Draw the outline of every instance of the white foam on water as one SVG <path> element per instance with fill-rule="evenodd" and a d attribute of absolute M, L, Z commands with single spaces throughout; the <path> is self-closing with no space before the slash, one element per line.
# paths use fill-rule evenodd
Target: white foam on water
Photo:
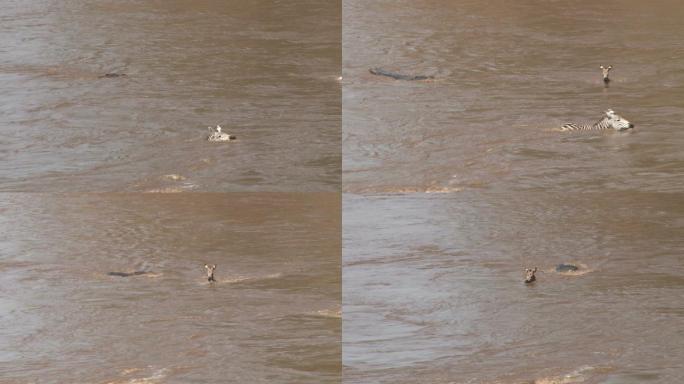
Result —
<path fill-rule="evenodd" d="M 342 313 L 341 309 L 322 309 L 324 310 L 319 310 L 313 313 L 315 314 L 315 315 L 323 317 L 334 318 L 340 318 L 342 317 Z"/>
<path fill-rule="evenodd" d="M 276 273 L 263 276 L 250 276 L 240 275 L 232 277 L 227 278 L 217 279 L 213 284 L 232 284 L 244 282 L 258 281 L 265 280 L 274 279 L 282 277 L 283 273 Z M 205 280 L 203 284 L 207 285 L 211 283 Z"/>
<path fill-rule="evenodd" d="M 162 369 L 158 369 L 152 372 L 150 376 L 131 378 L 127 378 L 120 380 L 107 382 L 106 384 L 149 384 L 160 383 L 166 376 L 168 369 L 163 367 Z M 139 372 L 143 370 L 143 368 L 130 368 L 122 370 L 121 376 L 128 376 L 135 373 Z"/>

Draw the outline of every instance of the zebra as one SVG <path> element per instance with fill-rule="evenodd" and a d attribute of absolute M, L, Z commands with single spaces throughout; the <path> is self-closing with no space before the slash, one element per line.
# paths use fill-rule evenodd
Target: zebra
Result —
<path fill-rule="evenodd" d="M 205 268 L 207 273 L 207 278 L 208 282 L 215 282 L 214 274 L 215 268 L 216 270 L 216 265 L 211 265 L 205 264 Z"/>
<path fill-rule="evenodd" d="M 612 109 L 605 110 L 605 115 L 602 119 L 591 125 L 570 123 L 563 124 L 560 129 L 560 131 L 601 131 L 613 128 L 616 131 L 623 131 L 629 129 L 634 128 L 634 125 L 625 119 L 615 113 Z"/>
<path fill-rule="evenodd" d="M 603 80 L 606 85 L 610 82 L 609 75 L 610 70 L 612 69 L 612 65 L 608 65 L 608 67 L 604 67 L 602 64 L 600 67 L 601 71 L 602 69 Z"/>
<path fill-rule="evenodd" d="M 535 273 L 536 273 L 538 269 L 539 268 L 535 267 L 532 269 L 528 268 L 524 271 L 526 272 L 524 283 L 525 281 L 525 284 L 528 284 L 533 282 L 536 281 Z"/>
<path fill-rule="evenodd" d="M 209 131 L 211 132 L 207 139 L 208 141 L 212 142 L 216 142 L 229 141 L 236 140 L 236 136 L 221 131 L 222 128 L 218 125 L 217 124 L 216 128 L 211 127 L 208 127 Z"/>

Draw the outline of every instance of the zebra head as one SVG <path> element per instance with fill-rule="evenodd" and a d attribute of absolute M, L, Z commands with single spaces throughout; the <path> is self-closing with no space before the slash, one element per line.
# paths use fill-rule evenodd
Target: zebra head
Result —
<path fill-rule="evenodd" d="M 535 267 L 532 269 L 527 268 L 525 271 L 526 273 L 524 282 L 527 284 L 534 282 L 536 279 L 535 274 L 537 271 L 537 267 Z"/>
<path fill-rule="evenodd" d="M 205 266 L 204 266 L 207 272 L 207 278 L 209 282 L 215 281 L 214 276 L 214 272 L 216 268 L 216 264 L 212 265 L 205 264 Z"/>
<path fill-rule="evenodd" d="M 609 77 L 609 73 L 612 68 L 612 65 L 607 66 L 609 67 L 604 67 L 602 64 L 600 67 L 601 71 L 602 69 L 603 80 L 606 84 L 607 83 L 610 81 Z"/>
<path fill-rule="evenodd" d="M 622 131 L 628 129 L 634 128 L 634 124 L 631 123 L 627 120 L 616 114 L 612 109 L 605 110 L 605 116 L 603 120 L 611 127 L 618 131 Z"/>

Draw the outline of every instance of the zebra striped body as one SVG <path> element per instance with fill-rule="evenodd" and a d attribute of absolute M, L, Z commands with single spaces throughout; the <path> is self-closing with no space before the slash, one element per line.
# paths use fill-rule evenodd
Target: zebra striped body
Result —
<path fill-rule="evenodd" d="M 585 124 L 565 123 L 561 128 L 562 131 L 599 131 L 613 128 L 606 120 L 606 118 L 604 118 L 591 125 Z"/>
<path fill-rule="evenodd" d="M 621 131 L 634 128 L 633 124 L 618 115 L 610 109 L 605 112 L 605 116 L 600 120 L 595 123 L 590 125 L 584 124 L 567 123 L 561 126 L 560 131 L 601 131 L 611 129 L 618 131 Z"/>
<path fill-rule="evenodd" d="M 216 142 L 231 141 L 236 139 L 236 136 L 232 135 L 229 134 L 221 131 L 222 128 L 218 125 L 217 124 L 216 128 L 208 127 L 211 133 L 208 137 L 207 140 L 211 142 Z"/>

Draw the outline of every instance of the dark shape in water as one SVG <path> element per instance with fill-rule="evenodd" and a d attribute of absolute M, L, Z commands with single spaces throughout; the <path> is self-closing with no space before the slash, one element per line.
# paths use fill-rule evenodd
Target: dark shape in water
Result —
<path fill-rule="evenodd" d="M 105 74 L 100 76 L 100 78 L 114 78 L 123 77 L 127 77 L 127 75 L 123 73 L 107 73 Z"/>
<path fill-rule="evenodd" d="M 556 271 L 559 272 L 566 272 L 577 271 L 579 268 L 577 266 L 570 264 L 558 264 L 556 267 Z"/>
<path fill-rule="evenodd" d="M 150 272 L 142 271 L 137 271 L 133 272 L 108 272 L 107 275 L 111 276 L 128 277 L 132 276 L 141 275 L 149 273 Z"/>
<path fill-rule="evenodd" d="M 417 80 L 423 80 L 434 79 L 434 76 L 422 75 L 410 75 L 402 74 L 395 72 L 388 71 L 381 68 L 372 68 L 368 70 L 372 74 L 381 76 L 385 76 L 393 78 L 397 80 L 410 80 L 408 81 Z"/>
<path fill-rule="evenodd" d="M 535 269 L 531 269 L 527 268 L 525 271 L 526 273 L 524 282 L 527 284 L 534 282 L 536 279 L 535 273 L 536 273 L 538 268 L 536 267 L 533 268 Z"/>

